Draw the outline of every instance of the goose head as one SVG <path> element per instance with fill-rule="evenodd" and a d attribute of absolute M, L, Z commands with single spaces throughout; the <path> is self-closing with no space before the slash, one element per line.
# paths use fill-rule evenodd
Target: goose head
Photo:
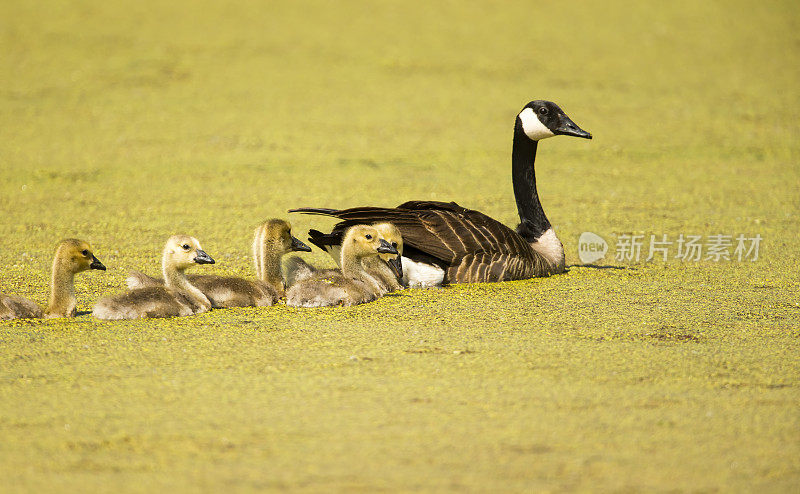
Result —
<path fill-rule="evenodd" d="M 374 227 L 366 225 L 357 225 L 350 228 L 347 232 L 343 241 L 343 251 L 345 248 L 357 258 L 361 258 L 380 255 L 381 254 L 398 255 L 398 250 L 394 247 L 386 240 L 381 237 L 378 231 Z"/>
<path fill-rule="evenodd" d="M 214 264 L 215 260 L 204 251 L 196 238 L 186 235 L 172 235 L 167 242 L 164 251 L 164 260 L 179 270 L 183 270 L 188 268 L 195 264 Z"/>
<path fill-rule="evenodd" d="M 106 270 L 106 268 L 102 263 L 93 253 L 92 247 L 86 242 L 76 239 L 66 239 L 61 241 L 56 251 L 56 262 L 65 263 L 73 273 L 77 273 L 92 269 L 101 270 Z"/>
<path fill-rule="evenodd" d="M 282 253 L 295 252 L 299 251 L 306 252 L 311 252 L 311 248 L 291 234 L 291 224 L 287 221 L 278 218 L 265 221 L 262 225 L 263 233 L 262 238 L 265 246 L 269 246 Z"/>
<path fill-rule="evenodd" d="M 558 135 L 564 135 L 591 139 L 592 135 L 578 127 L 563 111 L 559 106 L 552 102 L 543 100 L 536 100 L 527 104 L 517 116 L 517 125 L 530 140 L 537 141 Z"/>
<path fill-rule="evenodd" d="M 373 226 L 378 232 L 381 237 L 385 240 L 397 251 L 398 255 L 390 254 L 380 254 L 380 257 L 391 267 L 398 279 L 403 279 L 401 256 L 403 252 L 403 241 L 402 236 L 398 228 L 391 223 L 375 223 Z"/>

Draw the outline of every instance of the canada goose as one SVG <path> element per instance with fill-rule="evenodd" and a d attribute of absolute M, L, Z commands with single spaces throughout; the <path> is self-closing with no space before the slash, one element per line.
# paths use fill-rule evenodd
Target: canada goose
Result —
<path fill-rule="evenodd" d="M 43 311 L 37 304 L 20 296 L 0 294 L 0 320 L 23 318 L 43 318 L 74 317 L 76 313 L 76 302 L 74 286 L 74 278 L 75 274 L 91 269 L 106 270 L 105 266 L 95 257 L 89 244 L 77 239 L 65 239 L 57 246 L 53 262 L 50 289 L 50 297 L 48 307 Z"/>
<path fill-rule="evenodd" d="M 199 242 L 194 237 L 183 235 L 174 235 L 169 238 L 164 248 L 162 256 L 162 272 L 167 284 L 140 288 L 101 299 L 95 304 L 92 314 L 99 319 L 128 319 L 184 316 L 204 312 L 211 308 L 211 303 L 203 293 L 189 282 L 184 272 L 188 268 L 196 264 L 214 264 L 215 260 L 202 250 Z"/>
<path fill-rule="evenodd" d="M 284 295 L 284 283 L 281 271 L 281 257 L 287 253 L 294 251 L 311 251 L 310 247 L 291 235 L 291 225 L 283 219 L 269 219 L 255 229 L 253 245 L 253 255 L 257 276 L 257 280 L 249 280 L 237 277 L 226 277 L 214 275 L 189 275 L 187 279 L 209 299 L 214 308 L 248 307 L 255 306 L 272 306 Z M 163 278 L 153 278 L 139 272 L 132 271 L 126 281 L 130 289 L 163 285 Z"/>
<path fill-rule="evenodd" d="M 373 227 L 366 225 L 355 225 L 347 231 L 342 242 L 341 261 L 341 270 L 326 274 L 316 273 L 290 286 L 287 292 L 287 305 L 299 307 L 348 306 L 369 302 L 381 296 L 382 292 L 375 284 L 375 279 L 367 273 L 362 261 L 369 257 L 376 257 L 380 254 L 398 254 L 397 250 L 385 240 L 379 237 L 378 231 Z"/>
<path fill-rule="evenodd" d="M 564 250 L 541 206 L 536 187 L 534 163 L 539 140 L 558 135 L 572 136 L 591 139 L 591 134 L 581 129 L 553 102 L 538 100 L 527 104 L 516 117 L 512 153 L 512 177 L 520 224 L 515 231 L 477 211 L 464 208 L 453 202 L 449 203 L 434 201 L 411 201 L 394 208 L 360 207 L 342 210 L 318 208 L 302 208 L 289 211 L 337 217 L 343 221 L 335 227 L 341 229 L 353 224 L 389 221 L 398 227 L 405 242 L 403 269 L 408 272 L 409 285 L 472 282 L 491 282 L 524 279 L 564 272 L 565 268 Z M 420 274 L 425 274 L 427 280 L 419 279 Z"/>
<path fill-rule="evenodd" d="M 392 223 L 381 222 L 371 225 L 378 231 L 379 235 L 398 251 L 398 255 L 390 254 L 380 254 L 379 257 L 371 256 L 363 260 L 364 266 L 367 272 L 378 281 L 379 285 L 387 292 L 395 291 L 403 288 L 400 281 L 404 279 L 404 274 L 401 259 L 403 251 L 403 242 L 401 233 Z M 326 252 L 336 261 L 337 265 L 341 265 L 341 243 L 344 233 L 344 229 L 334 229 L 329 235 L 316 230 L 311 229 L 309 233 L 309 241 Z"/>

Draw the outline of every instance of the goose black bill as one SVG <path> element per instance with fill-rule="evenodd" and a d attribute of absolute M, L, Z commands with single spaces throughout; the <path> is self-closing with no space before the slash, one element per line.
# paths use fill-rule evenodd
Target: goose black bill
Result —
<path fill-rule="evenodd" d="M 390 267 L 394 273 L 398 280 L 402 280 L 403 274 L 402 264 L 402 260 L 400 254 L 394 258 L 387 261 Z"/>
<path fill-rule="evenodd" d="M 310 247 L 296 237 L 292 236 L 291 239 L 291 250 L 294 251 L 311 252 L 312 250 Z"/>
<path fill-rule="evenodd" d="M 215 260 L 209 255 L 201 249 L 197 249 L 196 253 L 196 257 L 194 258 L 194 262 L 198 264 L 215 264 Z"/>
<path fill-rule="evenodd" d="M 377 252 L 383 254 L 398 254 L 398 251 L 390 244 L 384 239 L 380 239 L 380 244 L 377 249 Z"/>
<path fill-rule="evenodd" d="M 100 260 L 93 255 L 92 256 L 92 261 L 89 267 L 92 269 L 101 270 L 105 272 L 106 268 Z"/>
<path fill-rule="evenodd" d="M 559 124 L 554 133 L 557 135 L 562 135 L 578 137 L 588 139 L 592 139 L 592 135 L 575 124 L 569 117 L 564 114 L 562 114 L 559 119 Z"/>

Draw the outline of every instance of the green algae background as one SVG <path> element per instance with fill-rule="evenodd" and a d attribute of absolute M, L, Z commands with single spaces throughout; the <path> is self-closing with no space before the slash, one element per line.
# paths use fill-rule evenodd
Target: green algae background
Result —
<path fill-rule="evenodd" d="M 219 262 L 206 271 L 252 276 L 249 248 L 252 230 L 262 220 L 300 206 L 395 205 L 410 199 L 454 200 L 513 225 L 516 213 L 509 174 L 514 115 L 531 99 L 552 99 L 595 139 L 551 138 L 540 145 L 536 172 L 543 204 L 567 250 L 569 273 L 544 279 L 404 292 L 350 309 L 297 310 L 284 307 L 219 311 L 188 318 L 106 323 L 81 314 L 76 320 L 0 322 L 0 473 L 3 492 L 240 492 L 274 490 L 310 492 L 796 492 L 800 483 L 800 131 L 800 8 L 796 2 L 677 2 L 235 2 L 0 2 L 0 288 L 45 303 L 52 252 L 57 240 L 72 235 L 90 241 L 109 271 L 88 273 L 77 278 L 78 309 L 87 312 L 99 297 L 122 289 L 128 268 L 157 273 L 159 252 L 168 234 L 192 233 Z M 758 261 L 685 261 L 617 262 L 612 255 L 616 237 L 623 234 L 763 236 Z M 580 266 L 577 237 L 586 230 L 604 237 L 613 250 L 597 267 Z M 291 215 L 296 233 L 332 225 L 329 219 Z M 306 259 L 331 264 L 317 251 Z"/>

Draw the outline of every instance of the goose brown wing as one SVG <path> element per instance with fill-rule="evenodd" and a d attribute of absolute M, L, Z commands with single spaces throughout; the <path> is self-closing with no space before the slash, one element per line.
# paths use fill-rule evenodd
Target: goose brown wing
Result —
<path fill-rule="evenodd" d="M 432 225 L 416 211 L 396 208 L 359 207 L 343 210 L 336 210 L 309 208 L 292 209 L 288 212 L 299 212 L 307 214 L 316 214 L 334 217 L 343 221 L 335 225 L 330 235 L 338 235 L 351 226 L 358 224 L 371 224 L 377 222 L 392 222 L 400 231 L 405 245 L 413 247 L 435 258 L 440 262 L 448 264 L 453 258 L 453 254 L 446 247 L 442 248 L 441 243 L 433 232 Z"/>
<path fill-rule="evenodd" d="M 410 246 L 451 266 L 458 264 L 467 255 L 481 252 L 499 254 L 533 260 L 533 251 L 524 239 L 508 227 L 480 212 L 464 208 L 453 202 L 449 203 L 432 201 L 411 201 L 394 208 L 361 207 L 342 210 L 304 208 L 290 211 L 337 217 L 343 221 L 335 226 L 334 230 L 346 228 L 353 224 L 386 221 L 393 223 L 401 232 L 405 245 Z"/>

